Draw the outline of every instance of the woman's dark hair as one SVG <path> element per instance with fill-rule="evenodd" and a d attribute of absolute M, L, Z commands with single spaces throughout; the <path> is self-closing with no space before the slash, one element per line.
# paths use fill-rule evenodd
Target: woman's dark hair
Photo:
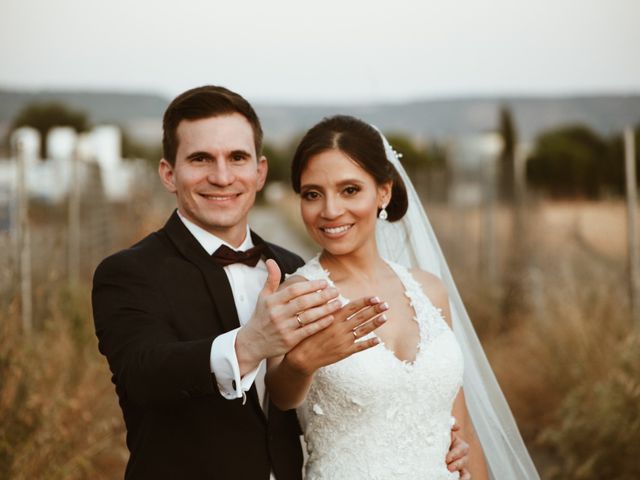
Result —
<path fill-rule="evenodd" d="M 262 145 L 263 133 L 259 119 L 251 105 L 240 95 L 221 86 L 206 85 L 188 90 L 177 97 L 172 101 L 165 112 L 163 119 L 163 156 L 171 165 L 175 165 L 176 156 L 179 141 L 177 131 L 180 122 L 184 120 L 197 120 L 205 118 L 238 113 L 245 117 L 252 127 L 256 154 L 260 158 Z"/>
<path fill-rule="evenodd" d="M 294 191 L 300 193 L 300 184 L 302 172 L 311 157 L 328 150 L 337 149 L 349 157 L 374 178 L 378 186 L 391 180 L 392 184 L 391 200 L 386 208 L 388 215 L 388 221 L 396 221 L 402 218 L 407 211 L 408 201 L 405 185 L 394 166 L 387 159 L 381 135 L 377 130 L 370 125 L 354 117 L 343 115 L 338 115 L 324 119 L 309 130 L 301 140 L 294 155 L 291 168 L 291 178 Z"/>

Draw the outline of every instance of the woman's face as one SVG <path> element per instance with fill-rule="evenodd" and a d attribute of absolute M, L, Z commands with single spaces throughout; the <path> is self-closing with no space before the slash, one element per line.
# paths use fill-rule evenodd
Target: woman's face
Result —
<path fill-rule="evenodd" d="M 317 154 L 309 159 L 301 175 L 301 215 L 306 228 L 312 238 L 324 249 L 334 255 L 342 255 L 352 253 L 370 242 L 375 242 L 375 226 L 378 208 L 387 204 L 390 198 L 391 182 L 378 186 L 373 177 L 355 162 L 339 150 L 333 149 Z"/>

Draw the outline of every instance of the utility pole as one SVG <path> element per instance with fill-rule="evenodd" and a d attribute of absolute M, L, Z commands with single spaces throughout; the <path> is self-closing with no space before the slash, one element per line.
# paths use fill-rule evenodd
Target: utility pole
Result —
<path fill-rule="evenodd" d="M 70 158 L 71 166 L 70 178 L 71 182 L 69 193 L 68 208 L 68 237 L 67 268 L 69 284 L 71 286 L 77 285 L 79 277 L 80 241 L 80 194 L 79 169 L 80 153 L 77 145 Z"/>
<path fill-rule="evenodd" d="M 18 228 L 18 259 L 20 275 L 20 290 L 21 302 L 22 324 L 23 331 L 28 334 L 31 333 L 33 327 L 32 310 L 32 288 L 31 265 L 31 245 L 29 221 L 29 201 L 26 177 L 27 162 L 23 140 L 22 138 L 16 137 L 14 146 L 17 166 Z"/>
<path fill-rule="evenodd" d="M 636 326 L 640 329 L 640 248 L 638 240 L 637 215 L 637 188 L 636 165 L 635 139 L 634 130 L 628 126 L 624 133 L 625 157 L 626 190 L 627 204 L 627 212 L 628 252 L 629 292 L 632 317 Z"/>

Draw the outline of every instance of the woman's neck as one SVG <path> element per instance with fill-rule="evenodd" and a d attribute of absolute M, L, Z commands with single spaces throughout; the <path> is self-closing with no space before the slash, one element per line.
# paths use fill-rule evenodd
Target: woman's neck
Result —
<path fill-rule="evenodd" d="M 380 278 L 380 271 L 386 268 L 386 264 L 379 254 L 375 242 L 370 245 L 365 246 L 355 251 L 342 255 L 335 255 L 325 250 L 322 251 L 320 258 L 322 266 L 329 271 L 334 281 L 339 282 L 346 278 L 359 281 L 374 282 Z"/>

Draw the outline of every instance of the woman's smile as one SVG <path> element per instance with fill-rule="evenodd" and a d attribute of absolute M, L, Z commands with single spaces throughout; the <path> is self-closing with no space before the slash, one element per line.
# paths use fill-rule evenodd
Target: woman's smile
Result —
<path fill-rule="evenodd" d="M 349 224 L 345 224 L 338 226 L 326 226 L 318 228 L 323 232 L 323 234 L 330 238 L 339 238 L 345 235 L 354 225 L 354 222 Z"/>

